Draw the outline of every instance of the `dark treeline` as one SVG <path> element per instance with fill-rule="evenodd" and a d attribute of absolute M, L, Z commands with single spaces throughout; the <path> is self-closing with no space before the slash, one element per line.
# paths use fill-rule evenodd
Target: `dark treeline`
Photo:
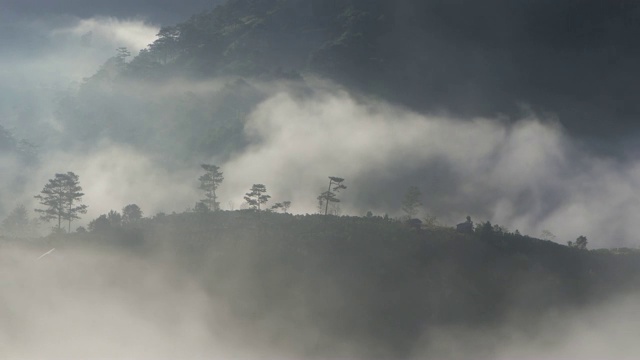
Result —
<path fill-rule="evenodd" d="M 217 301 L 216 306 L 222 301 L 247 331 L 268 331 L 276 338 L 296 339 L 296 332 L 311 327 L 326 335 L 314 342 L 300 341 L 298 354 L 321 356 L 340 355 L 340 350 L 330 345 L 337 340 L 356 345 L 358 357 L 406 357 L 425 335 L 444 326 L 455 326 L 496 328 L 514 317 L 520 320 L 513 330 L 533 336 L 544 314 L 551 312 L 569 313 L 634 290 L 640 278 L 640 252 L 628 249 L 587 251 L 504 231 L 484 223 L 468 234 L 444 227 L 415 228 L 401 221 L 376 217 L 342 217 L 318 215 L 296 215 L 250 210 L 163 215 L 98 226 L 91 232 L 51 235 L 45 239 L 21 242 L 44 252 L 53 247 L 57 251 L 47 256 L 62 256 L 69 250 L 79 248 L 113 250 L 144 258 L 160 253 L 183 269 Z M 18 244 L 5 239 L 0 249 Z M 491 351 L 491 344 L 485 344 L 481 351 Z M 496 330 L 496 342 L 505 335 Z M 269 319 L 269 329 L 260 327 Z"/>

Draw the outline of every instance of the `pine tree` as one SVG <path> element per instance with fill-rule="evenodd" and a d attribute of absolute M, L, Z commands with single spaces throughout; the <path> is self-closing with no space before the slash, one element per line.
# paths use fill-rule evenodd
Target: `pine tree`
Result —
<path fill-rule="evenodd" d="M 142 219 L 142 215 L 143 215 L 142 211 L 138 205 L 134 204 L 129 204 L 122 209 L 122 223 L 125 224 L 129 224 L 134 223 Z"/>
<path fill-rule="evenodd" d="M 2 224 L 3 230 L 12 236 L 19 237 L 23 237 L 28 233 L 29 223 L 30 221 L 25 206 L 21 204 L 14 208 L 3 221 Z"/>
<path fill-rule="evenodd" d="M 246 193 L 244 198 L 252 209 L 261 210 L 261 205 L 266 203 L 271 197 L 270 195 L 266 195 L 266 189 L 265 185 L 261 184 L 254 184 L 250 190 L 250 192 Z"/>
<path fill-rule="evenodd" d="M 40 214 L 40 219 L 47 222 L 57 219 L 57 231 L 61 230 L 62 221 L 68 221 L 69 226 L 68 231 L 70 232 L 72 221 L 80 218 L 78 214 L 83 214 L 87 212 L 87 205 L 80 204 L 83 195 L 82 188 L 79 184 L 79 177 L 71 171 L 64 174 L 58 174 L 45 185 L 40 195 L 33 196 L 46 208 L 34 210 Z"/>
<path fill-rule="evenodd" d="M 407 215 L 410 220 L 416 217 L 419 211 L 419 207 L 423 205 L 420 199 L 422 194 L 418 188 L 414 186 L 410 186 L 405 194 L 402 204 L 402 209 Z"/>
<path fill-rule="evenodd" d="M 200 189 L 205 191 L 205 195 L 206 199 L 203 199 L 202 202 L 207 205 L 209 211 L 215 211 L 219 210 L 219 203 L 217 199 L 216 191 L 224 179 L 223 174 L 218 166 L 212 165 L 202 164 L 201 167 L 205 170 L 205 174 L 199 178 L 200 184 Z"/>
<path fill-rule="evenodd" d="M 324 205 L 324 214 L 327 215 L 329 208 L 329 203 L 336 203 L 341 201 L 337 198 L 337 194 L 340 190 L 348 188 L 343 184 L 344 180 L 343 178 L 329 176 L 330 181 L 329 186 L 327 191 L 321 193 L 317 198 L 319 202 L 319 206 L 321 209 Z"/>

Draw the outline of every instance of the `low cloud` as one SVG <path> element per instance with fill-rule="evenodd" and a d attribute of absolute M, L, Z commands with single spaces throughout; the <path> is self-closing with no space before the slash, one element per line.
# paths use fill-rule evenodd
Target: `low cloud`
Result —
<path fill-rule="evenodd" d="M 125 205 L 134 203 L 140 206 L 146 216 L 152 216 L 158 212 L 183 211 L 192 208 L 199 196 L 197 186 L 198 169 L 186 170 L 172 170 L 162 167 L 151 157 L 131 147 L 104 143 L 84 155 L 73 152 L 55 152 L 48 155 L 43 161 L 43 165 L 32 178 L 27 188 L 32 191 L 33 195 L 26 194 L 23 201 L 37 207 L 37 203 L 31 197 L 39 192 L 54 174 L 72 171 L 78 175 L 84 192 L 83 203 L 89 206 L 87 214 L 82 216 L 85 220 L 78 222 L 76 227 L 111 210 L 120 211 Z"/>
<path fill-rule="evenodd" d="M 98 49 L 102 51 L 115 51 L 115 47 L 128 47 L 134 56 L 139 50 L 144 48 L 154 40 L 159 30 L 157 26 L 151 25 L 141 20 L 124 20 L 108 17 L 97 18 L 80 19 L 75 23 L 63 28 L 53 30 L 50 36 L 54 39 L 64 39 L 71 42 L 72 41 L 86 48 Z"/>
<path fill-rule="evenodd" d="M 506 360 L 513 359 L 536 360 L 571 359 L 614 359 L 629 360 L 639 358 L 640 348 L 633 335 L 640 324 L 638 313 L 638 294 L 621 296 L 589 308 L 554 310 L 539 315 L 538 322 L 529 322 L 528 326 L 513 320 L 508 320 L 496 327 L 481 328 L 446 326 L 433 329 L 416 346 L 412 358 L 421 359 L 487 359 Z"/>
<path fill-rule="evenodd" d="M 253 110 L 247 116 L 243 140 L 249 144 L 232 155 L 228 161 L 188 155 L 193 163 L 162 162 L 148 153 L 150 148 L 161 146 L 166 156 L 174 149 L 182 154 L 189 154 L 189 143 L 163 141 L 168 138 L 164 129 L 190 130 L 184 126 L 203 126 L 202 131 L 215 131 L 214 122 L 230 121 L 227 114 L 204 125 L 204 119 L 226 102 L 225 81 L 198 82 L 170 81 L 163 86 L 141 82 L 120 87 L 113 104 L 117 117 L 109 120 L 110 111 L 93 120 L 99 132 L 101 121 L 119 121 L 106 134 L 103 142 L 84 144 L 82 153 L 69 151 L 61 153 L 55 148 L 47 154 L 44 168 L 31 188 L 36 193 L 55 172 L 74 171 L 80 176 L 91 211 L 89 218 L 130 203 L 138 203 L 146 213 L 182 211 L 193 206 L 202 195 L 198 190 L 199 162 L 209 162 L 221 166 L 226 178 L 219 191 L 221 207 L 239 209 L 244 202 L 243 196 L 253 184 L 265 184 L 273 202 L 291 200 L 293 213 L 312 213 L 317 211 L 317 195 L 328 186 L 328 176 L 345 177 L 348 188 L 340 194 L 342 214 L 363 215 L 369 210 L 378 215 L 401 216 L 401 200 L 408 186 L 418 186 L 423 194 L 424 214 L 436 215 L 443 224 L 452 225 L 471 215 L 476 222 L 485 220 L 534 236 L 540 236 L 545 229 L 552 232 L 560 244 L 586 235 L 591 247 L 637 246 L 634 215 L 640 210 L 640 200 L 635 196 L 640 188 L 640 161 L 599 155 L 566 133 L 556 120 L 531 114 L 513 122 L 497 119 L 457 119 L 447 115 L 424 115 L 380 101 L 355 96 L 333 85 L 310 83 L 306 91 L 283 84 L 253 84 L 256 95 L 245 101 L 257 101 L 258 106 L 242 105 Z M 180 123 L 178 109 L 186 103 L 199 118 Z M 145 138 L 120 140 L 118 136 L 135 134 L 129 127 Z M 105 107 L 100 98 L 96 95 L 96 106 Z"/>
<path fill-rule="evenodd" d="M 275 200 L 292 199 L 294 211 L 315 212 L 317 195 L 328 183 L 327 176 L 343 176 L 349 188 L 341 194 L 343 211 L 347 214 L 361 215 L 368 210 L 381 214 L 400 215 L 400 201 L 407 186 L 416 185 L 423 191 L 426 212 L 438 216 L 444 223 L 452 224 L 470 214 L 475 220 L 487 220 L 537 237 L 545 228 L 557 235 L 557 242 L 573 240 L 579 235 L 586 235 L 594 246 L 634 246 L 634 215 L 640 210 L 640 201 L 633 195 L 640 190 L 640 163 L 597 156 L 586 151 L 564 132 L 556 122 L 531 115 L 511 124 L 499 120 L 483 119 L 464 121 L 443 116 L 426 116 L 379 102 L 356 99 L 345 92 L 333 89 L 304 99 L 283 91 L 262 103 L 250 117 L 245 130 L 253 145 L 222 167 L 229 181 L 224 185 L 225 196 L 239 200 L 254 182 L 265 184 Z"/>
<path fill-rule="evenodd" d="M 34 17 L 24 18 L 14 17 L 4 14 L 3 21 L 5 36 L 0 38 L 0 43 L 4 50 L 0 56 L 0 80 L 0 115 L 2 119 L 2 125 L 17 129 L 20 136 L 30 138 L 40 136 L 42 124 L 51 123 L 55 117 L 56 107 L 60 97 L 84 79 L 95 73 L 106 60 L 115 55 L 117 47 L 127 47 L 133 55 L 153 41 L 158 30 L 156 26 L 137 20 L 125 20 L 110 18 L 99 18 L 79 19 L 74 17 L 55 15 L 48 17 Z"/>
<path fill-rule="evenodd" d="M 79 81 L 95 72 L 109 57 L 114 56 L 118 47 L 127 47 L 134 55 L 154 40 L 159 28 L 140 20 L 125 20 L 113 18 L 97 18 L 81 19 L 63 16 L 54 16 L 50 19 L 45 18 L 9 19 L 8 30 L 16 39 L 3 45 L 11 47 L 0 58 L 3 68 L 12 68 L 11 73 L 0 73 L 5 80 L 23 80 L 21 84 L 10 83 L 16 86 L 40 86 L 65 85 L 72 81 Z"/>
<path fill-rule="evenodd" d="M 100 358 L 132 358 L 143 359 L 178 358 L 195 359 L 214 354 L 218 356 L 243 355 L 242 348 L 231 348 L 221 328 L 230 322 L 229 313 L 178 268 L 157 260 L 137 258 L 121 252 L 115 254 L 107 249 L 95 250 L 59 249 L 40 259 L 38 255 L 44 251 L 22 250 L 4 247 L 0 260 L 0 280 L 3 284 L 3 295 L 0 299 L 0 311 L 3 321 L 0 325 L 0 357 L 15 359 Z"/>

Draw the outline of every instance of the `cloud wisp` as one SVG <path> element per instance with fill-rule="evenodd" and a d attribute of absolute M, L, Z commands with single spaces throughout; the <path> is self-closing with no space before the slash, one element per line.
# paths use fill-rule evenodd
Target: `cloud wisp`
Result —
<path fill-rule="evenodd" d="M 139 82 L 119 86 L 108 104 L 97 92 L 92 101 L 106 110 L 96 122 L 110 121 L 109 114 L 115 114 L 119 125 L 106 134 L 104 141 L 91 142 L 81 154 L 53 149 L 47 156 L 46 167 L 38 178 L 41 183 L 56 172 L 73 170 L 83 179 L 88 201 L 96 199 L 97 204 L 88 204 L 99 214 L 137 201 L 150 215 L 155 211 L 183 211 L 198 201 L 197 182 L 200 161 L 212 162 L 222 167 L 226 177 L 220 191 L 222 207 L 232 203 L 237 210 L 252 184 L 265 184 L 274 201 L 292 200 L 294 213 L 316 212 L 317 196 L 326 186 L 328 176 L 345 177 L 348 189 L 341 194 L 343 214 L 363 215 L 368 211 L 378 214 L 401 215 L 401 198 L 409 186 L 418 186 L 423 193 L 424 213 L 435 215 L 445 224 L 454 224 L 470 214 L 477 222 L 487 220 L 533 236 L 540 236 L 543 230 L 550 230 L 561 243 L 586 235 L 593 246 L 637 246 L 633 227 L 640 202 L 636 195 L 640 187 L 640 165 L 637 161 L 597 155 L 566 133 L 556 121 L 531 114 L 515 122 L 483 118 L 464 120 L 445 115 L 424 115 L 377 100 L 355 96 L 335 86 L 315 83 L 310 79 L 306 92 L 300 92 L 299 87 L 280 84 L 253 84 L 252 110 L 247 116 L 243 136 L 249 146 L 239 147 L 227 162 L 201 156 L 198 163 L 163 164 L 149 154 L 149 146 L 165 146 L 168 155 L 172 146 L 187 152 L 189 147 L 168 136 L 167 131 L 195 131 L 184 126 L 202 126 L 201 131 L 214 131 L 214 123 L 226 124 L 230 120 L 213 118 L 211 124 L 202 122 L 211 113 L 224 108 L 227 95 L 225 81 L 197 82 L 182 80 L 163 84 Z M 134 129 L 145 138 L 122 140 L 120 127 Z M 179 110 L 188 104 L 196 119 L 181 120 Z M 134 185 L 147 173 L 137 169 L 151 169 L 152 180 L 141 181 L 143 188 Z M 112 179 L 115 186 L 107 191 L 102 179 Z M 31 191 L 38 191 L 42 185 L 33 185 Z M 82 126 L 90 124 L 80 118 Z"/>
<path fill-rule="evenodd" d="M 343 193 L 345 214 L 361 215 L 368 210 L 399 215 L 401 197 L 408 186 L 419 186 L 423 193 L 426 212 L 439 216 L 445 223 L 453 223 L 468 214 L 479 220 L 488 220 L 536 236 L 547 228 L 557 235 L 559 241 L 572 240 L 582 234 L 589 237 L 594 245 L 607 246 L 634 245 L 633 214 L 640 210 L 640 202 L 635 195 L 640 189 L 640 163 L 596 156 L 585 151 L 554 122 L 531 116 L 512 124 L 490 119 L 463 121 L 442 116 L 425 116 L 378 102 L 357 100 L 347 93 L 336 90 L 302 99 L 286 92 L 279 93 L 261 104 L 251 116 L 245 130 L 253 145 L 224 166 L 227 176 L 234 182 L 225 184 L 225 194 L 236 198 L 253 183 L 265 183 L 275 197 L 292 199 L 298 212 L 314 212 L 316 195 L 329 175 L 345 177 L 350 188 Z"/>

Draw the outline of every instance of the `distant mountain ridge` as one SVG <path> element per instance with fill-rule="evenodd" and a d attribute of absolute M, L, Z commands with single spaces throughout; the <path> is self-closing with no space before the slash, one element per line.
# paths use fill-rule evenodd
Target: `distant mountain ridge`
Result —
<path fill-rule="evenodd" d="M 464 117 L 508 115 L 514 117 L 522 115 L 523 105 L 541 113 L 554 113 L 572 131 L 587 135 L 620 134 L 634 129 L 633 120 L 640 113 L 635 64 L 640 56 L 635 40 L 640 33 L 640 5 L 634 2 L 567 1 L 560 3 L 548 1 L 515 2 L 498 0 L 480 3 L 432 0 L 427 1 L 351 0 L 230 0 L 211 11 L 192 16 L 188 21 L 161 30 L 158 39 L 128 64 L 129 75 L 150 78 L 165 77 L 174 74 L 188 75 L 200 78 L 227 75 L 266 78 L 288 78 L 307 73 L 321 75 L 352 88 L 424 112 L 444 111 Z"/>

